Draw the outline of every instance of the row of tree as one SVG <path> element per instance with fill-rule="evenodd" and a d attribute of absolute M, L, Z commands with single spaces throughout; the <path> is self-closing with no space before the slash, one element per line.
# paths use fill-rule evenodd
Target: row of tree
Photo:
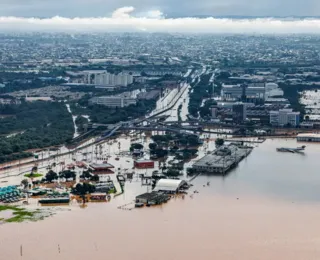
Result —
<path fill-rule="evenodd" d="M 14 159 L 18 159 L 30 156 L 30 153 L 25 153 L 23 152 L 29 149 L 40 148 L 59 145 L 72 139 L 74 131 L 71 114 L 67 110 L 66 106 L 61 103 L 57 103 L 38 101 L 33 103 L 23 102 L 19 105 L 10 105 L 11 117 L 0 119 L 0 133 L 3 137 L 0 140 L 0 163 Z M 4 109 L 9 109 L 0 106 L 0 111 Z"/>

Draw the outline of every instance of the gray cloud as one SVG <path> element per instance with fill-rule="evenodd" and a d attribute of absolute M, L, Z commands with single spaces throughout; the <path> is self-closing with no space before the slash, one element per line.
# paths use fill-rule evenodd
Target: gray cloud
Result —
<path fill-rule="evenodd" d="M 160 10 L 136 11 L 134 7 L 127 6 L 117 9 L 108 17 L 83 17 L 69 18 L 58 16 L 50 18 L 32 18 L 8 16 L 4 16 L 0 17 L 0 30 L 5 31 L 61 31 L 68 32 L 87 31 L 91 32 L 122 31 L 136 31 L 159 32 L 181 32 L 188 33 L 192 32 L 201 33 L 273 33 L 315 33 L 320 34 L 320 19 L 315 18 L 311 19 L 281 19 L 269 18 L 247 19 L 225 19 L 211 17 L 205 18 L 194 18 L 190 17 L 180 18 L 166 18 Z"/>
<path fill-rule="evenodd" d="M 0 16 L 26 16 L 49 17 L 57 15 L 68 17 L 88 17 L 105 16 L 110 15 L 112 11 L 123 6 L 134 6 L 142 12 L 152 9 L 157 9 L 169 16 L 183 16 L 206 15 L 231 15 L 254 16 L 320 16 L 320 0 L 224 0 L 202 0 L 198 1 L 192 0 L 0 0 Z"/>

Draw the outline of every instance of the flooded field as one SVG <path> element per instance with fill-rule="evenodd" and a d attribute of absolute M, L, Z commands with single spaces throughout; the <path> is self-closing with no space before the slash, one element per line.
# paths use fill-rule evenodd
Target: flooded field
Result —
<path fill-rule="evenodd" d="M 258 145 L 249 156 L 225 177 L 201 175 L 193 181 L 193 187 L 185 198 L 176 198 L 161 206 L 129 210 L 117 209 L 121 205 L 130 204 L 136 195 L 148 190 L 136 177 L 125 185 L 125 193 L 113 199 L 108 203 L 90 203 L 85 209 L 75 205 L 70 207 L 71 211 L 63 211 L 42 221 L 33 223 L 13 223 L 0 226 L 0 259 L 54 260 L 65 259 L 85 259 L 89 258 L 104 259 L 111 256 L 121 260 L 162 259 L 234 259 L 238 260 L 259 259 L 288 259 L 299 260 L 320 259 L 320 228 L 318 224 L 320 216 L 320 174 L 317 167 L 320 150 L 320 144 L 308 144 L 305 154 L 276 153 L 276 146 L 295 147 L 302 145 L 293 139 L 284 140 L 274 139 Z M 133 168 L 129 157 L 120 161 L 123 168 Z M 200 148 L 200 154 L 212 147 L 211 141 Z M 116 144 L 110 148 L 110 153 L 118 153 Z M 121 142 L 121 148 L 125 149 L 125 137 Z M 194 194 L 193 190 L 198 190 L 199 194 Z"/>

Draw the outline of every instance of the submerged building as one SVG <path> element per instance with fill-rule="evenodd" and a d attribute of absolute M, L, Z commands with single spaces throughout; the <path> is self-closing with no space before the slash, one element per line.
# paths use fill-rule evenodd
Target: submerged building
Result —
<path fill-rule="evenodd" d="M 211 153 L 203 157 L 194 163 L 192 167 L 195 170 L 199 172 L 203 172 L 219 174 L 224 174 L 228 171 L 234 167 L 244 158 L 249 155 L 253 148 L 252 147 L 242 146 L 234 144 L 230 144 L 225 146 L 220 147 Z"/>
<path fill-rule="evenodd" d="M 135 201 L 137 202 L 135 203 L 151 204 L 156 205 L 160 204 L 164 202 L 167 202 L 169 199 L 168 195 L 164 194 L 165 193 L 157 192 L 154 191 L 150 193 L 145 193 L 137 196 Z"/>
<path fill-rule="evenodd" d="M 297 141 L 308 142 L 320 142 L 320 134 L 318 133 L 301 133 L 297 135 Z"/>
<path fill-rule="evenodd" d="M 188 185 L 186 181 L 182 180 L 166 179 L 160 179 L 156 184 L 154 191 L 169 193 L 177 193 L 179 190 L 180 189 Z"/>

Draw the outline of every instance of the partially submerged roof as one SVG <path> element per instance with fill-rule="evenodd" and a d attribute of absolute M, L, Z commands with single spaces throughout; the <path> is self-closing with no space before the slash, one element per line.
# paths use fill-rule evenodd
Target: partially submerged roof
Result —
<path fill-rule="evenodd" d="M 94 169 L 109 168 L 114 168 L 114 166 L 108 163 L 104 163 L 100 164 L 96 163 L 92 163 L 91 165 L 90 163 L 90 167 L 94 168 Z"/>
<path fill-rule="evenodd" d="M 157 183 L 155 189 L 154 187 L 154 191 L 175 191 L 180 188 L 180 187 L 186 183 L 187 182 L 183 180 L 165 179 L 160 179 Z"/>

